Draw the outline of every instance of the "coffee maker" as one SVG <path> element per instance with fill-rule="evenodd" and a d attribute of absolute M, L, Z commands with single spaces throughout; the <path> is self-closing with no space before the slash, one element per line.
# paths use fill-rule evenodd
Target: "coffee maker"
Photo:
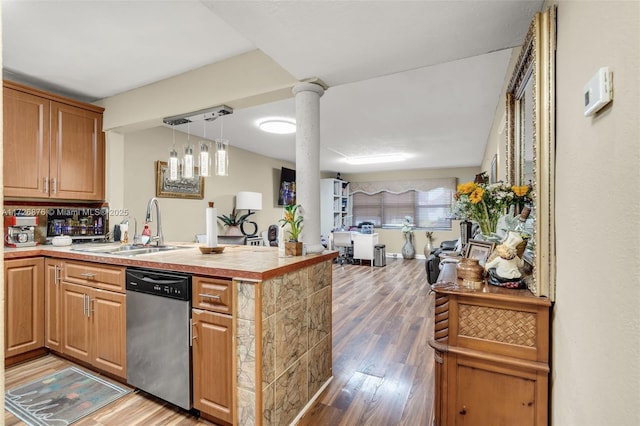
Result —
<path fill-rule="evenodd" d="M 35 240 L 35 228 L 38 222 L 37 217 L 27 216 L 4 216 L 5 238 L 5 245 L 9 247 L 24 247 L 35 246 L 38 244 Z"/>

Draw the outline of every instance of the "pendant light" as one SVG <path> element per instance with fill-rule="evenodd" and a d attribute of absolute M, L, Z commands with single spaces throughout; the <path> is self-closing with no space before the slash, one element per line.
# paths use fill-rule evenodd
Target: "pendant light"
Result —
<path fill-rule="evenodd" d="M 175 128 L 173 128 L 173 146 L 170 152 L 168 163 L 168 170 L 169 180 L 174 181 L 178 180 L 178 164 L 179 160 L 177 151 L 175 149 Z"/>
<path fill-rule="evenodd" d="M 215 159 L 215 176 L 228 176 L 228 140 L 224 139 L 215 139 L 216 146 Z"/>
<path fill-rule="evenodd" d="M 228 140 L 222 138 L 223 132 L 223 119 L 220 120 L 221 126 L 220 139 L 215 140 L 216 149 L 215 154 L 215 176 L 228 176 Z"/>
<path fill-rule="evenodd" d="M 172 127 L 174 132 L 173 139 L 173 146 L 169 153 L 168 170 L 169 179 L 173 181 L 180 179 L 193 179 L 201 176 L 205 177 L 213 175 L 218 176 L 228 176 L 229 160 L 228 150 L 229 146 L 228 140 L 222 138 L 223 132 L 222 120 L 221 119 L 220 139 L 214 139 L 213 143 L 206 139 L 206 122 L 215 120 L 229 114 L 233 114 L 233 109 L 225 105 L 209 108 L 175 116 L 163 118 L 163 123 Z M 181 159 L 175 147 L 175 126 L 179 126 L 187 124 L 187 143 L 184 147 L 184 153 Z M 194 157 L 194 148 L 190 139 L 190 123 L 196 121 L 203 121 L 203 140 L 196 143 L 197 152 Z"/>
<path fill-rule="evenodd" d="M 206 127 L 207 123 L 206 119 L 203 123 L 203 135 L 204 139 L 200 142 L 199 151 L 198 161 L 199 171 L 199 176 L 206 177 L 210 176 L 210 163 L 211 161 L 209 153 L 210 151 L 210 144 L 206 138 Z"/>
<path fill-rule="evenodd" d="M 187 124 L 187 145 L 185 146 L 183 160 L 182 177 L 186 179 L 194 179 L 194 166 L 193 149 L 191 145 L 190 138 L 190 131 L 189 124 Z"/>
<path fill-rule="evenodd" d="M 207 177 L 210 175 L 209 172 L 210 161 L 209 152 L 209 144 L 203 141 L 200 145 L 199 162 L 199 170 L 200 176 Z"/>

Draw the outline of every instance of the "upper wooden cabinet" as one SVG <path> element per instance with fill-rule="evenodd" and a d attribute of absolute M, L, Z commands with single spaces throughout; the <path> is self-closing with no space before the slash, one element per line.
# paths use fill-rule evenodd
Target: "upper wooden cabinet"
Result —
<path fill-rule="evenodd" d="M 10 197 L 100 201 L 105 200 L 105 143 L 102 128 L 102 108 L 64 98 L 4 80 L 3 85 L 4 107 L 4 196 Z"/>

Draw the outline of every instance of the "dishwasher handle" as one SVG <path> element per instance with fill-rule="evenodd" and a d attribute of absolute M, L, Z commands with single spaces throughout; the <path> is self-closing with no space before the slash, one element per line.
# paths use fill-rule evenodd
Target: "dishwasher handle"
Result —
<path fill-rule="evenodd" d="M 174 279 L 164 279 L 154 278 L 146 275 L 141 278 L 141 280 L 149 283 L 156 284 L 165 285 L 178 284 L 182 283 L 186 281 L 184 278 Z"/>

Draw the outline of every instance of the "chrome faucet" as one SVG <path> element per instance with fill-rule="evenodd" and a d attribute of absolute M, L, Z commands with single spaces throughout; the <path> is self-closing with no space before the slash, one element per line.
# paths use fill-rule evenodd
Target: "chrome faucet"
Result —
<path fill-rule="evenodd" d="M 151 241 L 155 241 L 158 246 L 164 245 L 164 239 L 162 231 L 160 210 L 158 200 L 155 196 L 149 200 L 147 207 L 146 214 L 145 222 L 152 222 L 151 209 L 153 204 L 155 204 L 156 215 L 157 225 L 156 233 L 157 235 L 151 238 Z"/>
<path fill-rule="evenodd" d="M 132 242 L 134 245 L 138 243 L 139 239 L 139 236 L 137 232 L 137 220 L 134 216 L 133 218 L 134 222 L 134 229 L 133 231 Z M 130 222 L 131 217 L 127 216 L 121 221 L 121 225 L 127 225 L 127 229 Z"/>

